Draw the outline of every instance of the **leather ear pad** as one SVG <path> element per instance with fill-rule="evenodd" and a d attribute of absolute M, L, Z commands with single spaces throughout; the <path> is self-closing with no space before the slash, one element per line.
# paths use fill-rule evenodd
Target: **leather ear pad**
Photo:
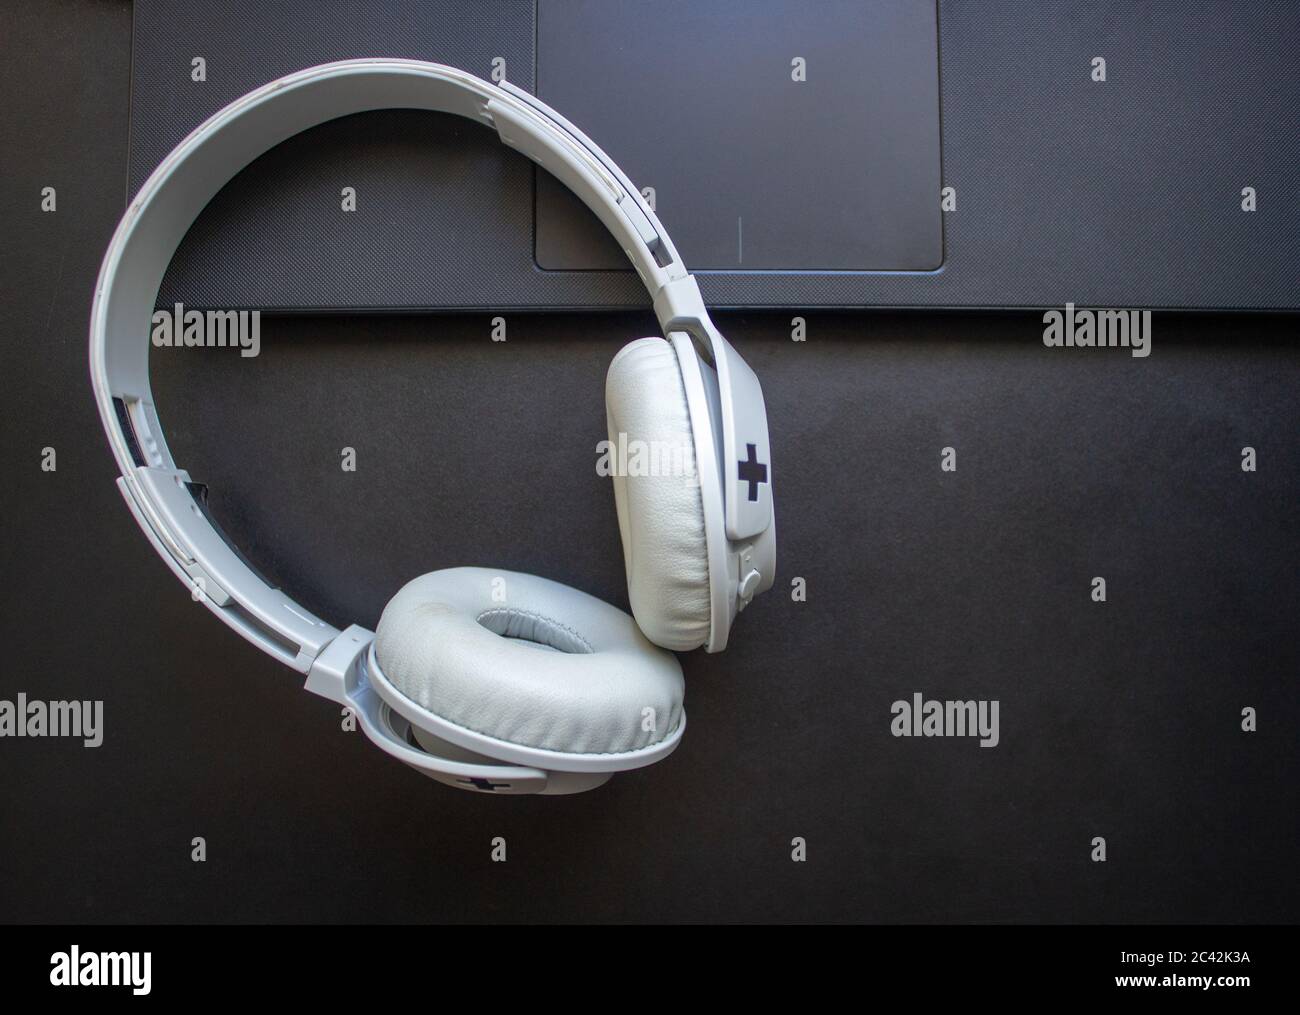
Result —
<path fill-rule="evenodd" d="M 658 743 L 675 731 L 681 719 L 685 682 L 675 657 L 651 645 L 626 613 L 598 599 L 561 584 L 530 575 L 482 568 L 456 568 L 429 573 L 406 584 L 386 606 L 377 629 L 375 651 L 381 671 L 399 692 L 429 712 L 464 728 L 517 745 L 564 753 L 605 754 L 630 752 Z M 645 730 L 646 709 L 653 709 L 654 730 Z"/>
<path fill-rule="evenodd" d="M 688 476 L 671 468 L 659 468 L 656 475 L 623 475 L 621 469 L 614 469 L 615 498 L 622 539 L 631 608 L 642 631 L 654 643 L 672 650 L 687 651 L 707 644 L 710 632 L 710 585 L 702 497 L 694 468 L 696 448 L 678 359 L 670 343 L 660 338 L 642 338 L 624 347 L 611 362 L 606 381 L 608 437 L 614 448 L 629 447 L 628 466 L 632 466 L 637 441 L 651 463 L 656 441 L 678 461 L 673 449 L 688 449 L 692 470 Z"/>

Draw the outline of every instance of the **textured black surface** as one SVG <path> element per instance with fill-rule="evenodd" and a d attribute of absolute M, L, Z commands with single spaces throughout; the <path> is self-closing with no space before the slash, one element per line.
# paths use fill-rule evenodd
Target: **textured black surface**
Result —
<path fill-rule="evenodd" d="M 198 607 L 146 544 L 122 503 L 86 376 L 85 337 L 94 277 L 119 212 L 125 157 L 128 18 L 122 5 L 87 2 L 6 9 L 2 27 L 18 43 L 0 69 L 6 183 L 0 195 L 11 246 L 2 268 L 0 369 L 12 384 L 3 408 L 5 602 L 0 697 L 104 698 L 105 745 L 89 751 L 66 741 L 0 739 L 0 919 L 49 921 L 782 920 L 1295 921 L 1300 914 L 1295 796 L 1300 760 L 1296 726 L 1300 357 L 1287 318 L 1156 316 L 1153 356 L 1044 349 L 1033 316 L 810 315 L 808 343 L 788 341 L 788 315 L 725 315 L 720 323 L 765 381 L 781 532 L 779 587 L 747 611 L 725 656 L 684 655 L 691 729 L 674 757 L 583 797 L 490 799 L 434 785 L 340 728 L 337 711 Z M 158 399 L 177 458 L 210 487 L 212 512 L 271 575 L 331 619 L 373 621 L 399 583 L 425 569 L 470 562 L 529 569 L 625 603 L 612 496 L 593 468 L 605 367 L 620 343 L 654 326 L 647 315 L 508 315 L 508 342 L 490 343 L 488 316 L 264 320 L 261 357 L 177 349 L 154 357 Z M 888 735 L 889 703 L 918 690 L 935 697 L 1000 698 L 1002 744 L 983 751 L 968 740 L 899 740 Z M 1108 577 L 1109 603 L 1087 600 L 1092 575 Z M 59 212 L 37 210 L 43 185 L 59 186 Z M 1238 730 L 1243 705 L 1259 709 L 1259 733 Z M 358 473 L 339 471 L 341 446 L 358 448 Z M 808 579 L 807 604 L 783 593 L 795 575 Z M 507 837 L 509 863 L 489 862 L 492 837 Z M 808 863 L 789 862 L 791 837 L 808 839 Z M 957 474 L 938 470 L 944 445 L 958 448 Z M 1239 470 L 1244 444 L 1258 448 L 1259 472 Z M 1095 835 L 1107 837 L 1108 863 L 1087 859 Z M 42 447 L 58 449 L 58 472 L 39 470 Z M 208 862 L 190 862 L 192 837 L 207 838 Z"/>
<path fill-rule="evenodd" d="M 939 4 L 944 184 L 957 190 L 957 209 L 944 216 L 945 264 L 937 273 L 705 274 L 700 283 L 712 305 L 761 306 L 1134 306 L 1283 308 L 1300 306 L 1300 161 L 1296 126 L 1300 112 L 1300 8 L 1290 0 L 1084 4 L 1063 0 Z M 311 171 L 259 167 L 245 174 L 184 245 L 163 288 L 162 300 L 236 307 L 639 307 L 648 301 L 630 272 L 542 272 L 533 261 L 532 167 L 521 157 L 485 142 L 453 152 L 427 143 L 451 128 L 377 118 L 300 143 L 292 162 L 310 156 Z M 130 177 L 133 189 L 188 131 L 225 103 L 283 73 L 332 58 L 386 55 L 442 60 L 487 75 L 494 56 L 505 56 L 511 79 L 534 88 L 534 5 L 526 0 L 387 0 L 367 5 L 325 0 L 304 10 L 239 0 L 221 14 L 176 0 L 140 0 L 136 7 Z M 680 150 L 681 184 L 710 206 L 726 205 L 728 181 L 692 173 L 689 145 L 671 136 L 669 110 L 653 122 L 601 123 L 594 140 L 619 153 L 621 130 L 655 134 Z M 647 72 L 629 60 L 623 79 L 591 81 L 592 90 L 637 96 Z M 700 88 L 727 76 L 728 47 L 722 38 Z M 355 216 L 338 213 L 338 191 L 356 185 L 362 200 Z M 191 55 L 208 57 L 208 81 L 196 86 L 188 77 Z M 1258 191 L 1258 212 L 1240 210 L 1245 185 Z M 1107 59 L 1107 82 L 1089 79 L 1096 55 Z M 638 182 L 643 169 L 632 162 L 622 167 Z M 794 178 L 790 186 L 816 188 L 819 181 Z"/>

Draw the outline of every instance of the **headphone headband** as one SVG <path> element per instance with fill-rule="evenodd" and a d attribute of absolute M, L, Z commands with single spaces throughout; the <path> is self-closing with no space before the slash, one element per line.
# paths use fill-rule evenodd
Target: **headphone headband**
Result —
<path fill-rule="evenodd" d="M 180 242 L 201 210 L 232 177 L 265 151 L 305 129 L 348 114 L 387 108 L 418 108 L 452 113 L 495 127 L 502 141 L 541 165 L 577 194 L 617 239 L 649 291 L 665 328 L 685 329 L 710 347 L 716 334 L 668 234 L 623 173 L 592 141 L 544 104 L 511 85 L 496 86 L 452 67 L 407 60 L 353 60 L 318 66 L 281 78 L 231 103 L 193 131 L 154 171 L 131 203 L 110 244 L 100 271 L 91 318 L 90 351 L 92 380 L 102 420 L 122 475 L 119 485 L 136 518 L 160 554 L 220 618 L 259 647 L 304 673 L 338 631 L 268 584 L 249 567 L 206 516 L 198 489 L 170 457 L 153 404 L 148 369 L 150 321 L 165 270 Z"/>

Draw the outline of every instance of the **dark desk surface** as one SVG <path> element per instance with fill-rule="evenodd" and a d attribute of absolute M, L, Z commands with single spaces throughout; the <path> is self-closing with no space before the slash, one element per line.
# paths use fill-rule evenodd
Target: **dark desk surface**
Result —
<path fill-rule="evenodd" d="M 434 785 L 339 728 L 339 712 L 198 607 L 147 546 L 113 488 L 113 468 L 90 396 L 84 345 L 93 279 L 124 200 L 129 26 L 125 4 L 34 5 L 4 16 L 21 43 L 0 67 L 8 180 L 0 194 L 11 243 L 3 271 L 6 609 L 0 697 L 104 698 L 106 742 L 94 751 L 53 739 L 0 743 L 5 798 L 0 909 L 6 919 L 91 921 L 358 920 L 1289 921 L 1296 919 L 1297 638 L 1300 357 L 1292 318 L 1155 316 L 1153 355 L 1045 349 L 1035 316 L 808 315 L 808 341 L 789 341 L 789 314 L 723 316 L 721 325 L 763 378 L 770 411 L 780 534 L 778 588 L 743 614 L 728 653 L 684 655 L 690 730 L 672 758 L 577 798 L 487 800 Z M 474 562 L 537 572 L 626 605 L 611 492 L 594 471 L 604 369 L 620 343 L 654 328 L 649 315 L 509 315 L 506 344 L 488 341 L 488 316 L 266 318 L 258 359 L 190 349 L 155 353 L 156 394 L 177 460 L 212 488 L 213 510 L 256 562 L 330 620 L 371 623 L 404 580 L 437 567 Z M 890 704 L 913 695 L 1000 701 L 1001 744 L 890 736 Z M 488 863 L 494 835 L 510 842 L 509 864 Z M 38 193 L 56 185 L 59 211 L 41 214 Z M 207 838 L 209 862 L 191 863 L 189 841 Z M 357 448 L 358 472 L 338 469 L 341 447 Z M 808 863 L 790 862 L 792 837 L 808 840 Z M 1092 577 L 1107 578 L 1108 602 L 1089 600 Z M 1106 837 L 1108 862 L 1089 862 L 1093 837 Z M 1245 706 L 1258 709 L 1258 733 L 1240 731 Z M 1257 448 L 1258 472 L 1240 470 L 1244 445 Z M 957 472 L 939 470 L 943 447 L 957 449 Z M 38 467 L 45 446 L 57 449 L 57 473 Z M 807 579 L 807 603 L 790 600 L 793 578 Z"/>

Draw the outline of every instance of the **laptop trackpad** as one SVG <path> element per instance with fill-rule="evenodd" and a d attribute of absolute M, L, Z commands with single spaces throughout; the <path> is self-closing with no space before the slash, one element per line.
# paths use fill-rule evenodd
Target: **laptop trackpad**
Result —
<path fill-rule="evenodd" d="M 609 152 L 638 188 L 652 188 L 654 205 L 690 270 L 933 270 L 943 263 L 936 3 L 932 0 L 824 0 L 747 0 L 743 3 L 683 3 L 672 0 L 539 0 L 537 12 L 537 94 Z M 626 259 L 590 213 L 548 174 L 539 171 L 536 195 L 536 260 L 545 269 L 628 268 Z"/>

